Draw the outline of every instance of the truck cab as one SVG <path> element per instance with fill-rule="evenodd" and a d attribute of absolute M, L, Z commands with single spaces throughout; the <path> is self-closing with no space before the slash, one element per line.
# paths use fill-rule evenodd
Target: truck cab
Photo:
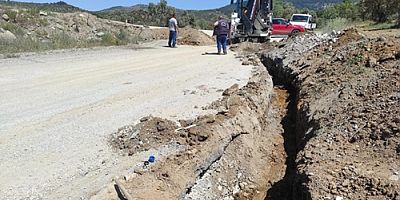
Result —
<path fill-rule="evenodd" d="M 294 25 L 298 25 L 302 26 L 306 29 L 308 30 L 312 30 L 316 28 L 316 24 L 312 15 L 306 14 L 293 14 L 290 20 L 290 23 Z"/>

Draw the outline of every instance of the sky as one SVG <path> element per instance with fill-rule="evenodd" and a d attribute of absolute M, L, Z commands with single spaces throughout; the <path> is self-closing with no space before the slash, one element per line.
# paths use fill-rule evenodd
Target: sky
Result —
<path fill-rule="evenodd" d="M 151 2 L 156 3 L 160 0 L 62 0 L 65 2 L 72 5 L 88 10 L 92 11 L 96 11 L 116 6 L 130 6 L 138 4 L 147 4 Z M 224 6 L 230 3 L 230 0 L 167 0 L 169 6 L 173 6 L 177 8 L 184 9 L 188 9 L 199 10 L 217 8 Z M 59 0 L 18 0 L 18 1 L 38 3 L 51 3 L 61 1 Z"/>

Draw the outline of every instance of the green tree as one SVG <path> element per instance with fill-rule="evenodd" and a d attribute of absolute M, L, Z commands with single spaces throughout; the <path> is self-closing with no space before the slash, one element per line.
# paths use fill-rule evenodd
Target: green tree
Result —
<path fill-rule="evenodd" d="M 341 3 L 339 3 L 332 6 L 330 6 L 319 12 L 318 15 L 320 18 L 327 19 L 343 18 L 348 19 L 355 20 L 360 17 L 359 10 L 359 5 L 351 0 L 345 0 Z"/>
<path fill-rule="evenodd" d="M 290 18 L 292 14 L 293 14 L 299 11 L 294 6 L 294 5 L 290 3 L 285 2 L 282 0 L 276 0 L 272 3 L 274 3 L 273 14 L 274 12 L 274 17 Z"/>
<path fill-rule="evenodd" d="M 337 11 L 338 9 L 339 17 L 344 18 L 355 20 L 356 19 L 359 17 L 359 6 L 354 1 L 350 0 L 345 0 L 341 3 L 336 5 L 336 6 Z"/>
<path fill-rule="evenodd" d="M 392 11 L 396 16 L 397 14 L 397 27 L 400 28 L 400 1 L 398 0 L 390 0 L 390 3 Z"/>
<path fill-rule="evenodd" d="M 361 2 L 362 14 L 363 18 L 367 19 L 371 19 L 378 22 L 384 22 L 388 20 L 390 16 L 397 12 L 396 9 L 398 10 L 398 0 L 378 0 L 380 1 L 374 0 L 362 0 Z"/>

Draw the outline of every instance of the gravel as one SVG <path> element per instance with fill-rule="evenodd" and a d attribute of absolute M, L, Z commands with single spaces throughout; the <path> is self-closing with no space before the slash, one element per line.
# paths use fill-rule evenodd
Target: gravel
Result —
<path fill-rule="evenodd" d="M 3 199 L 76 199 L 87 196 L 109 183 L 115 175 L 123 174 L 136 163 L 148 157 L 145 152 L 131 157 L 122 157 L 112 151 L 107 142 L 107 136 L 122 126 L 136 121 L 150 114 L 173 120 L 182 119 L 190 119 L 200 114 L 206 114 L 210 112 L 200 109 L 209 103 L 220 98 L 222 90 L 236 83 L 244 85 L 250 76 L 251 68 L 242 66 L 232 55 L 224 56 L 200 56 L 204 51 L 215 51 L 213 47 L 191 47 L 181 46 L 177 49 L 167 49 L 162 47 L 166 41 L 149 43 L 144 49 L 130 48 L 104 48 L 89 50 L 64 51 L 0 60 L 0 123 L 0 170 L 3 174 L 0 178 L 0 191 Z M 184 90 L 197 91 L 197 93 L 184 94 Z"/>

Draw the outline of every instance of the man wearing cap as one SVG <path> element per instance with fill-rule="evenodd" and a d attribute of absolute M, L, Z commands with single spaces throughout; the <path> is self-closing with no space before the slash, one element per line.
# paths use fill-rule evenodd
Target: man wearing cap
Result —
<path fill-rule="evenodd" d="M 224 55 L 228 54 L 227 53 L 227 42 L 229 31 L 229 25 L 222 15 L 220 16 L 217 22 L 214 23 L 215 29 L 214 28 L 215 32 L 214 35 L 216 35 L 217 44 L 218 54 L 222 55 L 221 50 L 222 49 Z"/>

